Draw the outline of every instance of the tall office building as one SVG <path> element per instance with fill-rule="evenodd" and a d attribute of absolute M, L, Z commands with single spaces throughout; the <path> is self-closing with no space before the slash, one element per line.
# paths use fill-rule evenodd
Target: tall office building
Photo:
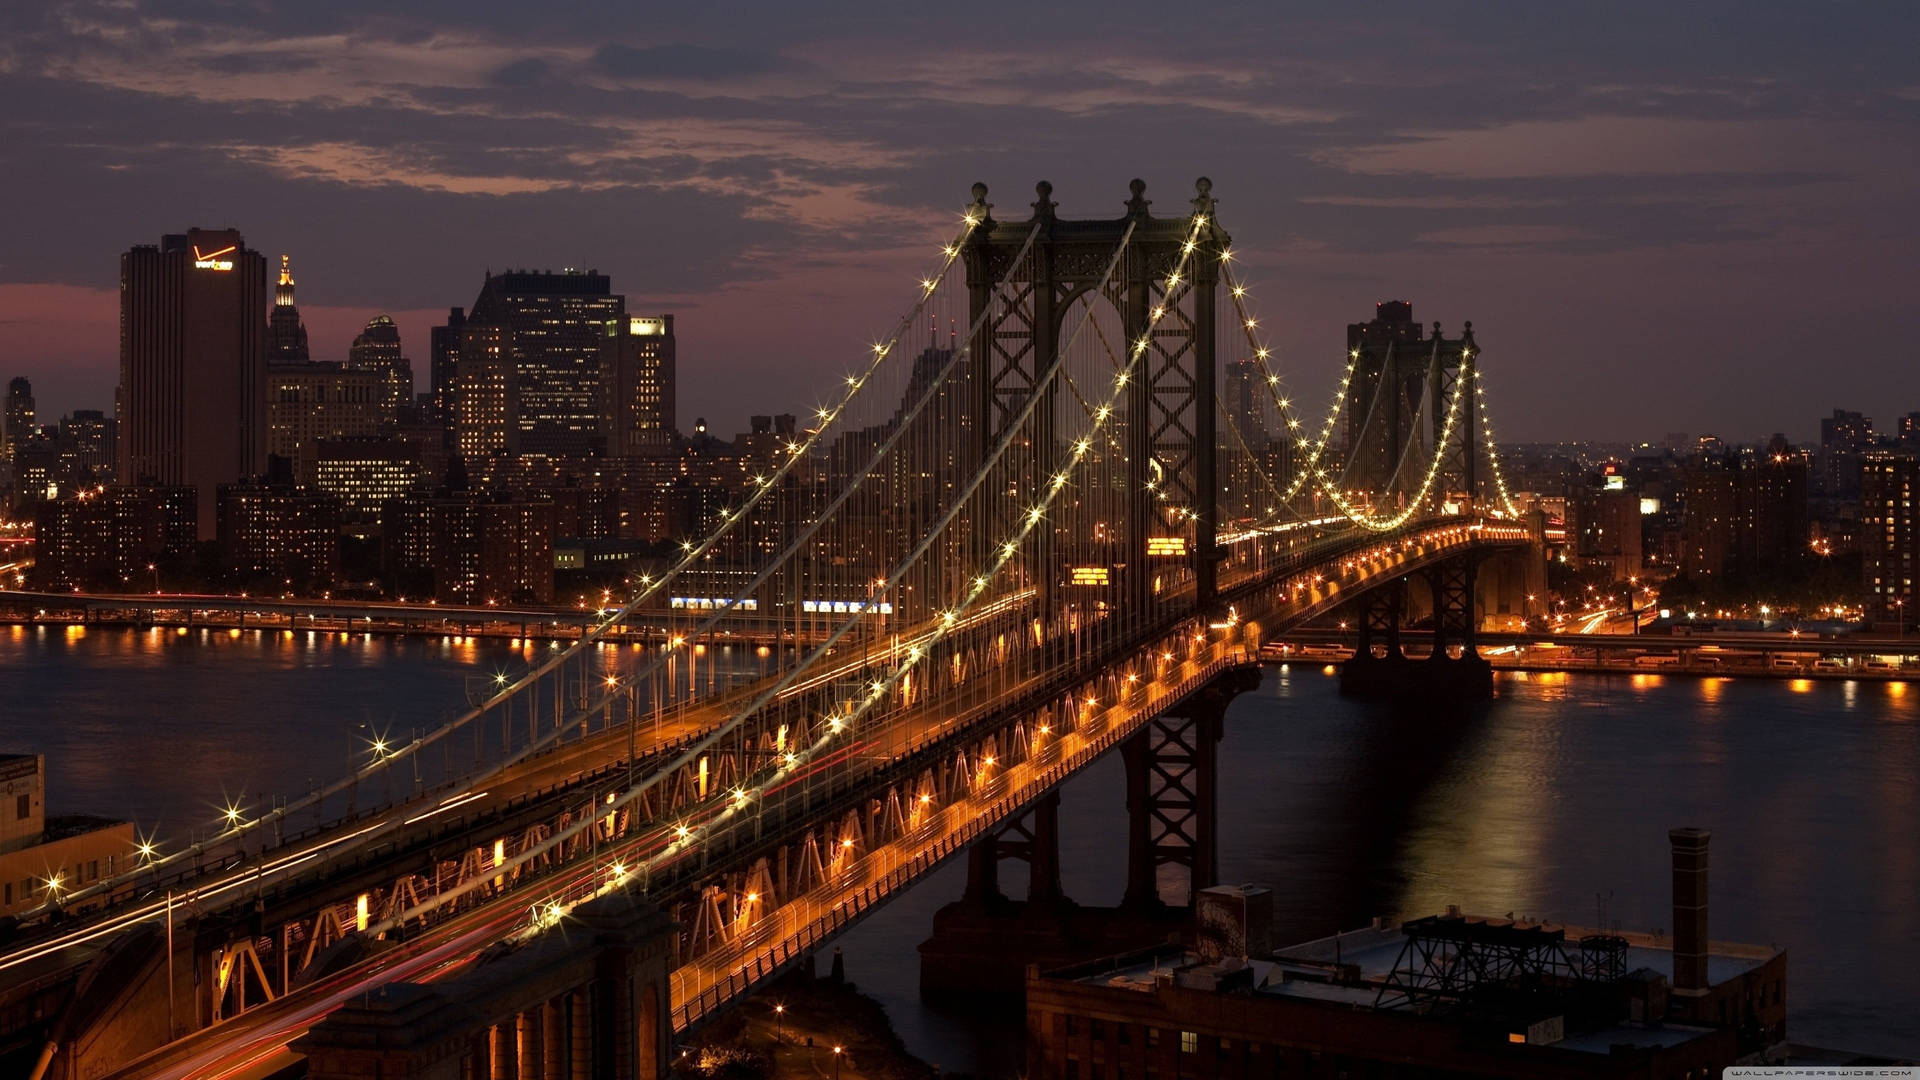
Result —
<path fill-rule="evenodd" d="M 381 372 L 350 370 L 337 363 L 312 362 L 269 365 L 267 386 L 268 454 L 289 460 L 295 482 L 302 486 L 314 484 L 317 442 L 324 439 L 372 436 L 381 432 L 385 413 L 387 381 Z"/>
<path fill-rule="evenodd" d="M 435 417 L 451 433 L 455 414 L 455 396 L 457 383 L 457 370 L 466 321 L 465 310 L 461 307 L 451 307 L 446 324 L 432 328 L 430 332 L 430 388 L 432 409 Z"/>
<path fill-rule="evenodd" d="M 63 456 L 71 456 L 74 472 L 84 471 L 89 477 L 98 475 L 104 478 L 112 473 L 115 459 L 116 423 L 99 410 L 76 410 L 61 420 L 59 439 Z"/>
<path fill-rule="evenodd" d="M 273 306 L 269 314 L 267 352 L 269 363 L 291 363 L 304 362 L 310 359 L 307 333 L 295 302 L 295 282 L 290 269 L 290 257 L 283 253 L 280 258 L 279 276 L 275 286 Z"/>
<path fill-rule="evenodd" d="M 413 403 L 413 378 L 410 360 L 405 356 L 397 326 L 389 316 L 382 314 L 371 319 L 350 346 L 347 369 L 376 373 L 382 378 L 381 421 L 383 430 L 392 431 L 398 424 L 403 412 L 410 409 Z"/>
<path fill-rule="evenodd" d="M 195 229 L 163 237 L 160 245 L 138 245 L 122 255 L 119 479 L 126 484 L 186 485 L 197 489 L 199 537 L 212 540 L 216 532 L 217 487 L 264 471 L 267 429 L 265 414 L 267 271 L 265 257 L 247 248 L 239 231 Z"/>
<path fill-rule="evenodd" d="M 609 452 L 623 457 L 671 451 L 677 435 L 675 424 L 676 349 L 672 315 L 634 316 L 627 318 L 623 332 L 616 335 L 610 377 L 604 374 L 607 407 L 603 422 Z"/>
<path fill-rule="evenodd" d="M 16 455 L 18 446 L 32 435 L 35 424 L 35 404 L 29 379 L 23 377 L 15 377 L 10 380 L 5 403 L 4 420 L 4 430 L 0 432 L 0 457 L 10 460 Z"/>
<path fill-rule="evenodd" d="M 519 446 L 518 405 L 518 381 L 506 342 L 511 333 L 499 324 L 470 322 L 463 329 L 461 351 L 456 370 L 452 425 L 454 451 L 473 468 L 491 456 L 513 453 Z"/>
<path fill-rule="evenodd" d="M 490 343 L 514 375 L 513 448 L 520 453 L 581 456 L 607 452 L 610 442 L 604 419 L 610 379 L 623 329 L 629 329 L 624 297 L 611 293 L 609 278 L 594 271 L 567 270 L 560 273 L 523 271 L 489 274 L 467 317 L 465 337 L 469 344 L 476 335 Z M 469 349 L 463 344 L 461 363 L 467 363 Z M 472 411 L 460 405 L 462 417 Z"/>
<path fill-rule="evenodd" d="M 1463 342 L 1441 338 L 1437 323 L 1431 338 L 1413 317 L 1411 303 L 1403 301 L 1379 302 L 1373 321 L 1348 325 L 1347 343 L 1352 375 L 1343 408 L 1345 420 L 1345 487 L 1373 494 L 1384 490 L 1391 480 L 1402 493 L 1418 486 L 1420 477 L 1414 468 L 1401 469 L 1402 462 L 1424 460 L 1424 453 L 1417 452 L 1432 435 L 1421 422 L 1424 405 L 1429 413 L 1437 402 L 1426 400 L 1427 374 L 1436 355 L 1457 361 Z"/>

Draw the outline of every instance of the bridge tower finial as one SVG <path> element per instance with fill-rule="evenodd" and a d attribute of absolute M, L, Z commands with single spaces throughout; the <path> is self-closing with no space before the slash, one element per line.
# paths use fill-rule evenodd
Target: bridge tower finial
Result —
<path fill-rule="evenodd" d="M 1051 183 L 1045 180 L 1041 180 L 1034 186 L 1039 199 L 1032 204 L 1034 211 L 1033 220 L 1051 222 L 1056 219 L 1056 210 L 1057 204 L 1051 200 L 1052 187 Z"/>
<path fill-rule="evenodd" d="M 1146 186 L 1144 179 L 1135 178 L 1130 182 L 1129 187 L 1131 197 L 1126 204 L 1129 216 L 1143 221 L 1149 216 L 1148 209 L 1152 202 L 1144 197 Z"/>
<path fill-rule="evenodd" d="M 1212 184 L 1209 178 L 1202 176 L 1195 181 L 1196 196 L 1192 201 L 1192 205 L 1196 214 L 1206 217 L 1210 225 L 1214 216 L 1216 201 L 1211 195 Z"/>
<path fill-rule="evenodd" d="M 991 223 L 991 214 L 992 204 L 986 201 L 989 188 L 982 182 L 975 182 L 971 188 L 972 201 L 968 207 L 968 216 L 976 219 L 982 226 Z"/>

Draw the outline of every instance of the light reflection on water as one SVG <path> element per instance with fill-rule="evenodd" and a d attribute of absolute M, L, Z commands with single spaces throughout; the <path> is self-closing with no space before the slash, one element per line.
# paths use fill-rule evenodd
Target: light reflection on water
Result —
<path fill-rule="evenodd" d="M 1920 961 L 1920 815 L 1920 697 L 1902 683 L 1543 674 L 1501 678 L 1499 701 L 1463 709 L 1411 711 L 1344 699 L 1316 664 L 1267 669 L 1261 689 L 1234 702 L 1221 755 L 1222 876 L 1275 889 L 1277 939 L 1292 942 L 1363 924 L 1375 914 L 1424 915 L 1456 902 L 1470 911 L 1591 924 L 1603 902 L 1609 919 L 1642 931 L 1669 927 L 1666 829 L 1683 823 L 1714 829 L 1712 935 L 1788 947 L 1791 1032 L 1794 1040 L 1920 1055 L 1910 1019 Z M 53 811 L 129 814 L 145 827 L 211 822 L 222 797 L 304 791 L 307 778 L 338 774 L 368 726 L 404 732 L 458 712 L 469 684 L 523 669 L 548 649 L 544 642 L 272 631 L 219 632 L 10 626 L 0 633 L 1 750 L 47 754 Z M 931 1011 L 917 1002 L 917 953 L 935 909 L 959 896 L 965 869 L 956 863 L 884 909 L 844 938 L 849 976 L 886 1003 L 910 1048 L 950 1070 L 1017 1071 L 1020 1027 Z M 1123 772 L 1111 755 L 1066 786 L 1062 807 L 1063 877 L 1069 895 L 1086 904 L 1112 904 L 1124 888 Z M 753 648 L 720 649 L 714 663 L 757 672 L 778 662 Z M 607 647 L 607 662 L 632 665 L 644 650 Z"/>
<path fill-rule="evenodd" d="M 1267 668 L 1261 690 L 1235 700 L 1221 748 L 1222 878 L 1267 884 L 1275 890 L 1277 940 L 1297 941 L 1363 925 L 1374 915 L 1418 916 L 1458 903 L 1471 913 L 1520 915 L 1590 925 L 1600 916 L 1640 931 L 1671 927 L 1667 828 L 1695 824 L 1713 829 L 1713 937 L 1776 944 L 1789 949 L 1790 1032 L 1795 1041 L 1920 1055 L 1912 1011 L 1920 953 L 1920 804 L 1913 785 L 1920 768 L 1920 698 L 1899 684 L 1810 682 L 1802 689 L 1779 681 L 1534 673 L 1523 679 L 1501 676 L 1499 701 L 1457 711 L 1409 711 L 1342 698 L 1316 665 Z M 953 865 L 846 936 L 848 976 L 885 1001 L 909 1046 L 950 1070 L 1018 1071 L 1018 1027 L 976 1025 L 918 1004 L 915 946 L 925 938 L 934 909 L 960 896 L 965 868 Z M 1124 887 L 1124 777 L 1112 755 L 1066 786 L 1061 809 L 1063 880 L 1069 895 L 1084 904 L 1113 904 Z M 1002 881 L 1024 880 L 1017 866 Z"/>
<path fill-rule="evenodd" d="M 222 805 L 305 793 L 311 782 L 332 779 L 362 760 L 373 736 L 404 737 L 453 717 L 478 693 L 546 658 L 551 642 L 449 635 L 408 637 L 323 631 L 12 626 L 0 638 L 0 687 L 5 692 L 0 752 L 35 752 L 47 755 L 50 809 L 55 813 L 86 812 L 130 817 L 144 830 L 174 835 L 213 824 Z M 773 661 L 742 647 L 723 646 L 712 659 L 723 670 L 765 670 Z M 632 669 L 644 652 L 610 645 L 600 649 L 605 671 Z"/>

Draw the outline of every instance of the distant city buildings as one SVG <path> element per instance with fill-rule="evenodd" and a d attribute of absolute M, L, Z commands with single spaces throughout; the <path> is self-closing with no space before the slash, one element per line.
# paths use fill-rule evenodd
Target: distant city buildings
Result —
<path fill-rule="evenodd" d="M 199 535 L 196 492 L 186 487 L 136 486 L 85 489 L 38 503 L 35 510 L 35 557 L 27 582 L 39 591 L 147 591 L 158 589 L 163 578 L 177 582 L 188 567 Z"/>
<path fill-rule="evenodd" d="M 1618 463 L 1610 462 L 1584 485 L 1568 492 L 1566 503 L 1567 525 L 1575 556 L 1583 569 L 1603 568 L 1611 581 L 1626 581 L 1639 575 L 1643 569 L 1643 535 L 1641 494 L 1636 487 L 1630 487 L 1624 471 Z"/>
<path fill-rule="evenodd" d="M 263 472 L 268 434 L 265 412 L 267 302 L 265 258 L 247 247 L 239 231 L 194 229 L 163 237 L 159 246 L 137 245 L 121 257 L 120 431 L 118 472 L 120 483 L 194 487 L 198 493 L 200 537 L 212 540 L 216 525 L 215 500 L 218 487 Z"/>
<path fill-rule="evenodd" d="M 797 433 L 793 417 L 759 423 L 735 445 L 704 434 L 684 441 L 675 427 L 676 340 L 672 314 L 631 314 L 605 274 L 578 271 L 489 273 L 472 309 L 456 307 L 431 331 L 426 393 L 414 395 L 412 365 L 392 317 L 371 318 L 340 360 L 316 360 L 300 310 L 291 257 L 283 253 L 270 289 L 266 259 L 235 230 L 193 229 L 123 253 L 121 369 L 114 414 L 79 409 L 55 426 L 38 427 L 31 385 L 14 378 L 0 417 L 0 483 L 7 505 L 40 529 L 33 584 L 60 591 L 158 587 L 162 579 L 181 587 L 323 590 L 341 578 L 343 550 L 355 561 L 356 588 L 368 588 L 386 567 L 389 589 L 411 574 L 413 593 L 505 603 L 541 601 L 552 596 L 554 542 L 566 538 L 570 569 L 600 573 L 619 556 L 705 528 L 736 498 L 748 461 L 770 469 Z"/>
<path fill-rule="evenodd" d="M 391 437 L 327 438 L 315 443 L 312 488 L 339 501 L 343 532 L 362 538 L 378 536 L 387 505 L 410 492 L 428 477 L 421 445 L 414 439 Z"/>
<path fill-rule="evenodd" d="M 386 524 L 389 565 L 405 593 L 430 596 L 443 603 L 476 605 L 543 604 L 553 602 L 555 507 L 549 502 L 526 499 L 491 499 L 475 493 L 440 496 L 408 496 L 394 501 Z"/>
<path fill-rule="evenodd" d="M 1292 478 L 1296 434 L 1285 430 L 1263 367 L 1256 359 L 1230 361 L 1225 368 L 1224 392 L 1225 414 L 1220 425 L 1220 470 L 1226 490 L 1241 494 L 1240 505 L 1221 507 L 1223 517 L 1260 520 L 1269 517 Z"/>
<path fill-rule="evenodd" d="M 285 471 L 262 481 L 222 485 L 218 492 L 217 538 L 221 561 L 230 586 L 242 591 L 287 592 L 308 596 L 330 587 L 339 574 L 340 502 L 325 493 L 296 488 Z"/>
<path fill-rule="evenodd" d="M 1680 571 L 1694 577 L 1738 578 L 1756 584 L 1781 581 L 1807 561 L 1811 548 L 1808 484 L 1808 455 L 1776 435 L 1762 451 L 1740 454 L 1704 451 L 1686 465 Z"/>
<path fill-rule="evenodd" d="M 316 445 L 320 440 L 372 436 L 382 432 L 387 414 L 389 384 L 383 372 L 376 370 L 354 370 L 339 362 L 311 361 L 269 365 L 267 410 L 269 425 L 268 454 L 290 461 L 294 479 L 301 484 L 313 483 Z"/>

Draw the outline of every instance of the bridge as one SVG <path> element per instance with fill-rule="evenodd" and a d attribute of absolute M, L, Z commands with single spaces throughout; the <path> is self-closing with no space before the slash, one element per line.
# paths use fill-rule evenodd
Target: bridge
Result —
<path fill-rule="evenodd" d="M 311 1076 L 660 1076 L 670 1047 L 962 851 L 984 890 L 1001 855 L 1025 857 L 1044 892 L 1058 787 L 1116 748 L 1128 759 L 1128 906 L 1162 911 L 1161 879 L 1178 875 L 1190 891 L 1217 883 L 1215 750 L 1227 701 L 1256 682 L 1261 644 L 1337 609 L 1356 611 L 1370 634 L 1350 673 L 1355 692 L 1484 694 L 1491 681 L 1475 649 L 1487 581 L 1523 578 L 1539 561 L 1544 522 L 1513 504 L 1496 456 L 1471 323 L 1454 339 L 1418 327 L 1355 343 L 1323 420 L 1293 406 L 1205 178 L 1177 214 L 1157 216 L 1137 179 L 1118 218 L 1064 219 L 1043 182 L 1030 209 L 998 218 L 981 184 L 900 318 L 814 410 L 810 426 L 662 571 L 638 575 L 631 594 L 470 697 L 458 717 L 424 730 L 370 737 L 359 767 L 303 794 L 227 807 L 221 820 L 190 836 L 152 837 L 98 880 L 40 882 L 45 901 L 0 933 L 0 1032 L 31 1050 L 32 1077 L 263 1076 L 302 1062 Z M 729 672 L 705 657 L 743 613 L 792 631 L 774 671 Z M 700 601 L 666 640 L 624 641 L 673 596 Z M 1435 644 L 1418 664 L 1398 655 L 1397 629 L 1426 604 Z"/>

